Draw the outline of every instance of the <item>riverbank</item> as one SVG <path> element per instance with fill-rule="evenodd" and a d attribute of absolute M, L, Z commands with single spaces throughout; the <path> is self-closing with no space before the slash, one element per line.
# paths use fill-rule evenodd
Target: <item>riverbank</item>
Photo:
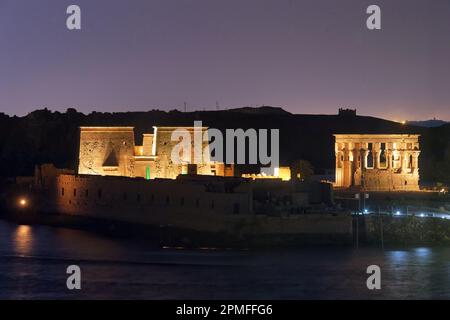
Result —
<path fill-rule="evenodd" d="M 405 245 L 442 246 L 450 245 L 450 220 L 441 218 L 430 217 L 406 216 L 401 217 L 386 215 L 377 216 L 373 215 L 364 217 L 365 237 L 365 241 L 370 244 L 377 245 L 385 244 L 386 245 Z"/>
<path fill-rule="evenodd" d="M 255 217 L 259 222 L 249 218 L 238 220 L 238 232 L 233 233 L 221 232 L 208 232 L 177 227 L 170 224 L 155 225 L 134 223 L 123 221 L 82 216 L 41 213 L 29 211 L 16 211 L 3 214 L 3 218 L 18 224 L 35 225 L 42 225 L 82 230 L 117 238 L 134 239 L 146 243 L 149 247 L 198 248 L 232 248 L 236 249 L 255 248 L 261 249 L 272 248 L 337 246 L 352 246 L 351 231 L 351 220 L 349 220 L 349 232 L 344 234 L 334 233 L 308 233 L 300 232 L 296 234 L 291 232 L 281 233 L 279 224 L 272 233 L 261 232 L 261 230 L 269 228 L 272 220 L 267 220 L 262 217 Z M 303 219 L 282 220 L 282 227 L 288 224 L 301 223 L 306 226 L 315 221 L 308 217 Z M 320 214 L 316 219 L 321 219 Z"/>
<path fill-rule="evenodd" d="M 348 235 L 332 233 L 300 233 L 296 234 L 279 227 L 271 233 L 265 233 L 261 231 L 271 227 L 270 222 L 264 225 L 252 219 L 242 219 L 239 223 L 238 233 L 231 234 L 224 232 L 205 232 L 176 227 L 170 224 L 152 225 L 74 215 L 68 215 L 41 213 L 27 211 L 3 212 L 1 218 L 20 224 L 29 225 L 42 225 L 67 228 L 87 231 L 114 238 L 133 239 L 144 243 L 150 248 L 172 247 L 177 248 L 256 248 L 260 249 L 302 247 L 318 247 L 322 246 L 337 247 L 348 247 L 365 246 L 369 247 L 422 246 L 450 246 L 450 220 L 445 219 L 433 218 L 383 216 L 354 216 L 352 225 Z M 320 223 L 323 218 L 319 215 L 313 221 L 311 217 L 296 217 L 290 220 L 286 218 L 284 224 L 300 223 L 307 225 Z"/>

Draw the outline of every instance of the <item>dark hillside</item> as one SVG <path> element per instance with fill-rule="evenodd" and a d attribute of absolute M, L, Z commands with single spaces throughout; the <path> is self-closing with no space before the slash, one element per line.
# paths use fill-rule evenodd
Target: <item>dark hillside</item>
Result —
<path fill-rule="evenodd" d="M 293 161 L 301 159 L 310 161 L 315 168 L 334 168 L 334 133 L 415 133 L 422 134 L 422 152 L 421 156 L 422 180 L 450 182 L 450 124 L 435 128 L 416 127 L 376 118 L 360 116 L 318 115 L 293 115 L 279 108 L 264 107 L 257 109 L 245 108 L 222 111 L 208 111 L 184 113 L 177 111 L 165 112 L 156 110 L 144 112 L 104 113 L 95 112 L 85 116 L 71 108 L 65 113 L 51 112 L 46 109 L 35 111 L 22 118 L 0 115 L 0 176 L 32 175 L 34 164 L 51 162 L 60 167 L 75 168 L 78 146 L 78 126 L 135 126 L 136 142 L 140 144 L 142 132 L 152 132 L 152 126 L 175 126 L 179 125 L 192 126 L 195 120 L 203 120 L 203 125 L 220 129 L 233 128 L 280 128 L 280 155 L 282 164 L 289 164 Z"/>

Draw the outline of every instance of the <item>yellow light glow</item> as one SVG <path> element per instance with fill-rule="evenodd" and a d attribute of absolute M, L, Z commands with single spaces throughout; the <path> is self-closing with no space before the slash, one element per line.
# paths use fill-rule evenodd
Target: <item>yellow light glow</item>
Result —
<path fill-rule="evenodd" d="M 19 200 L 19 204 L 22 208 L 23 207 L 27 206 L 28 202 L 25 198 L 20 198 Z"/>

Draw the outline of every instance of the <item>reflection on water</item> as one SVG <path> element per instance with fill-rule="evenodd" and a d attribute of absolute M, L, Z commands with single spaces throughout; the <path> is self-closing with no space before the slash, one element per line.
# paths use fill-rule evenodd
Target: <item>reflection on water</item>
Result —
<path fill-rule="evenodd" d="M 13 235 L 13 243 L 15 248 L 16 254 L 21 255 L 27 255 L 31 252 L 33 244 L 33 239 L 32 228 L 29 226 L 24 225 L 20 225 L 19 227 L 18 225 Z"/>
<path fill-rule="evenodd" d="M 403 250 L 396 250 L 392 251 L 388 251 L 387 254 L 388 259 L 389 259 L 395 263 L 397 263 L 402 264 L 407 262 L 409 256 L 407 251 Z"/>
<path fill-rule="evenodd" d="M 94 299 L 107 298 L 130 299 L 134 298 L 149 299 L 299 299 L 384 299 L 388 298 L 405 299 L 450 299 L 450 250 L 446 248 L 417 248 L 385 250 L 371 249 L 332 248 L 265 251 L 229 251 L 153 250 L 144 244 L 104 237 L 81 231 L 41 226 L 22 226 L 0 221 L 0 299 L 22 298 L 85 298 Z M 82 270 L 82 290 L 75 292 L 66 290 L 66 267 L 71 264 L 78 264 Z M 371 291 L 366 288 L 367 267 L 373 264 L 380 265 L 382 274 L 381 291 Z"/>
<path fill-rule="evenodd" d="M 430 259 L 431 253 L 432 255 L 432 250 L 429 248 L 416 248 L 414 251 L 414 252 L 416 256 L 417 257 L 425 259 L 423 260 Z"/>
<path fill-rule="evenodd" d="M 384 281 L 388 283 L 386 290 L 390 295 L 395 295 L 405 299 L 418 297 L 426 299 L 446 299 L 450 298 L 450 250 L 447 248 L 426 248 L 422 247 L 409 249 L 386 251 L 385 255 L 387 259 L 384 264 Z"/>
<path fill-rule="evenodd" d="M 386 251 L 386 255 L 390 262 L 396 265 L 402 265 L 414 262 L 421 264 L 421 263 L 425 264 L 433 262 L 433 249 L 429 248 L 422 247 L 418 248 L 414 248 L 405 250 L 398 250 Z"/>

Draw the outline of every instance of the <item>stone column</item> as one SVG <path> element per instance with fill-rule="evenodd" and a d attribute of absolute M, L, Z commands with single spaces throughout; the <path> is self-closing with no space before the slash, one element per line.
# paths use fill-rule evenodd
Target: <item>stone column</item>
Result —
<path fill-rule="evenodd" d="M 419 169 L 419 158 L 421 151 L 416 151 L 416 168 Z"/>
<path fill-rule="evenodd" d="M 401 156 L 402 162 L 401 160 L 402 168 L 402 173 L 407 173 L 408 171 L 408 160 L 409 156 L 407 151 L 403 150 L 401 154 Z"/>
<path fill-rule="evenodd" d="M 414 158 L 413 153 L 409 151 L 407 154 L 407 165 L 408 171 L 411 171 L 411 173 L 414 169 Z"/>
<path fill-rule="evenodd" d="M 353 160 L 351 164 L 351 184 L 353 185 L 357 184 L 355 182 L 355 175 L 356 171 L 358 168 L 358 153 L 356 149 L 351 149 Z"/>
<path fill-rule="evenodd" d="M 367 163 L 367 157 L 369 153 L 369 150 L 365 149 L 362 149 L 361 156 L 362 163 L 361 180 L 361 187 L 364 188 L 365 186 L 365 178 Z"/>
<path fill-rule="evenodd" d="M 343 178 L 344 186 L 346 187 L 350 186 L 351 180 L 351 167 L 349 159 L 349 151 L 347 145 L 346 147 L 343 151 L 344 156 L 343 165 Z"/>
<path fill-rule="evenodd" d="M 349 151 L 347 148 L 343 150 L 344 157 L 344 161 L 348 161 L 349 157 Z"/>
<path fill-rule="evenodd" d="M 413 156 L 413 168 L 415 172 L 419 167 L 419 163 L 418 159 L 420 154 L 420 151 L 414 151 Z"/>
<path fill-rule="evenodd" d="M 361 166 L 361 171 L 364 171 L 366 167 L 366 157 L 368 153 L 368 150 L 364 149 L 360 149 L 360 154 L 361 160 L 360 164 Z"/>
<path fill-rule="evenodd" d="M 380 152 L 377 150 L 372 150 L 372 153 L 374 158 L 373 162 L 374 166 L 374 169 L 379 169 L 380 165 L 379 167 L 379 158 Z"/>
<path fill-rule="evenodd" d="M 401 151 L 400 153 L 397 149 L 396 152 L 396 157 L 393 156 L 394 160 L 394 164 L 393 168 L 397 169 L 401 168 Z"/>
<path fill-rule="evenodd" d="M 343 164 L 341 160 L 342 151 L 337 150 L 336 153 L 336 174 L 335 172 L 336 178 L 336 185 L 342 187 L 343 185 L 343 172 L 344 172 L 343 168 Z"/>
<path fill-rule="evenodd" d="M 392 162 L 391 156 L 392 158 L 391 150 L 386 149 L 385 151 L 386 163 L 387 161 L 386 165 L 386 169 L 390 169 L 391 167 L 391 160 Z"/>
<path fill-rule="evenodd" d="M 340 165 L 339 165 L 341 161 L 341 153 L 340 151 L 336 151 L 335 155 L 336 157 L 336 169 L 340 168 Z"/>

